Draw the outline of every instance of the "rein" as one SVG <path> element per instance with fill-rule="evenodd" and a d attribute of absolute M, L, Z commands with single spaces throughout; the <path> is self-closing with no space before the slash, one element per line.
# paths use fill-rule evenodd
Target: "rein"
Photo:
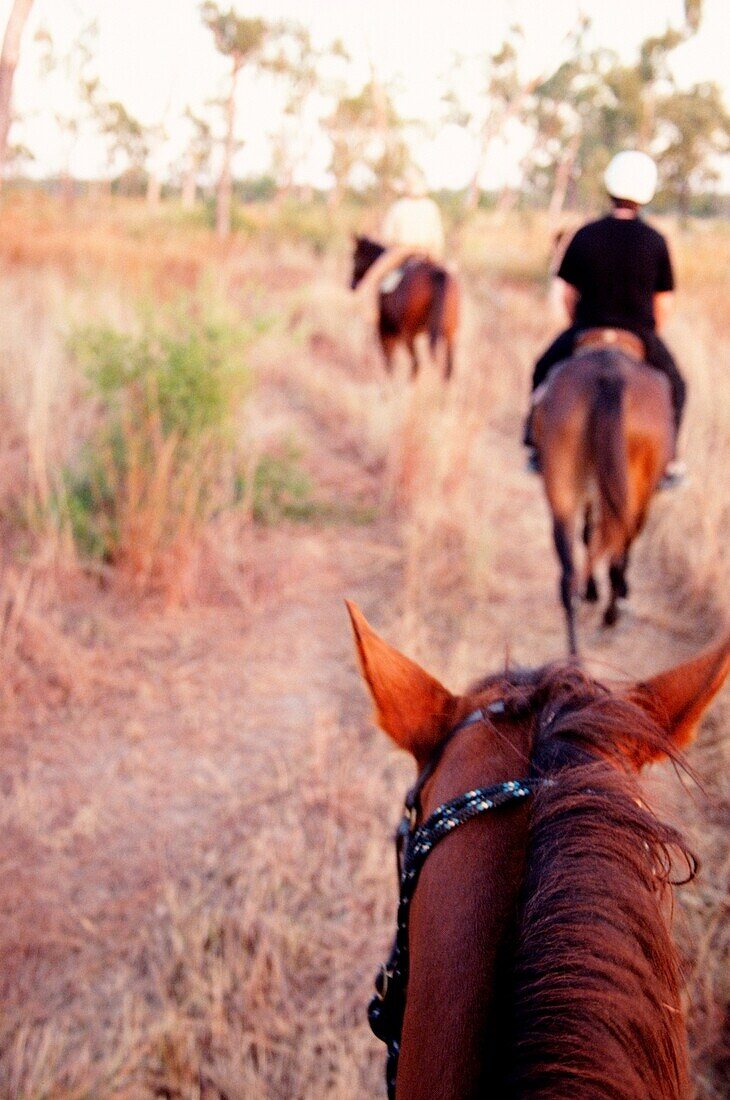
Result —
<path fill-rule="evenodd" d="M 417 825 L 421 791 L 440 761 L 445 748 L 459 731 L 487 719 L 490 714 L 504 713 L 503 701 L 495 701 L 485 709 L 479 708 L 468 715 L 452 729 L 422 770 L 415 784 L 405 797 L 405 812 L 396 834 L 396 846 L 399 886 L 396 936 L 387 962 L 380 969 L 375 980 L 375 993 L 368 1007 L 368 1017 L 371 1030 L 387 1046 L 386 1079 L 389 1100 L 394 1100 L 401 1037 L 406 1001 L 409 966 L 408 932 L 410 907 L 421 870 L 433 848 L 456 827 L 479 815 L 529 796 L 542 781 L 537 779 L 512 780 L 467 791 L 442 804 L 421 824 Z"/>

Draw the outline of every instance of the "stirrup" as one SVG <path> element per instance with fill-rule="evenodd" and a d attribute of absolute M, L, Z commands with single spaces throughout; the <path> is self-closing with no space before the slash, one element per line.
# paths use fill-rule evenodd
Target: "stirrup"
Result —
<path fill-rule="evenodd" d="M 526 470 L 531 473 L 537 474 L 541 474 L 541 469 L 537 449 L 533 446 L 529 446 L 526 462 Z"/>
<path fill-rule="evenodd" d="M 661 490 L 676 488 L 684 483 L 687 477 L 687 467 L 685 462 L 681 460 L 675 459 L 669 462 L 666 466 L 658 487 Z"/>

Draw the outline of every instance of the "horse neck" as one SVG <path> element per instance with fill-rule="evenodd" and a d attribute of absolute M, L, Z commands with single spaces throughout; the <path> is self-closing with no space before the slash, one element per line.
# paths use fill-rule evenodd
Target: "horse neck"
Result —
<path fill-rule="evenodd" d="M 679 999 L 678 965 L 658 895 L 661 866 L 674 839 L 636 799 L 636 789 L 625 775 L 603 762 L 583 768 L 562 770 L 554 787 L 542 788 L 533 801 L 468 822 L 434 850 L 423 869 L 411 908 L 409 937 L 411 965 L 398 1071 L 397 1100 L 426 1100 L 434 1095 L 434 1081 L 443 1100 L 464 1100 L 486 1094 L 547 1097 L 591 1095 L 634 1100 L 638 1096 L 677 1100 L 686 1092 L 685 1034 Z M 456 786 L 463 790 L 485 781 L 478 771 L 463 775 Z M 434 794 L 434 804 L 456 794 L 453 782 Z M 511 767 L 495 778 L 513 778 L 521 769 Z"/>

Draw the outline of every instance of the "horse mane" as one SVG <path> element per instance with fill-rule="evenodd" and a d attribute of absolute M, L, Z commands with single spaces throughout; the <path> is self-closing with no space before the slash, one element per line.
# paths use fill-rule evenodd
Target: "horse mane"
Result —
<path fill-rule="evenodd" d="M 555 781 L 541 786 L 534 796 L 511 972 L 506 979 L 511 1010 L 505 1021 L 504 1096 L 559 1100 L 569 1096 L 676 1100 L 687 1092 L 685 1031 L 680 1002 L 680 970 L 663 903 L 670 886 L 677 855 L 684 859 L 691 878 L 696 864 L 676 831 L 658 819 L 640 797 L 635 772 L 627 763 L 627 753 L 667 741 L 662 732 L 639 707 L 610 693 L 575 668 L 548 667 L 532 674 L 510 676 L 507 708 L 538 707 L 538 722 L 531 760 L 533 774 Z"/>

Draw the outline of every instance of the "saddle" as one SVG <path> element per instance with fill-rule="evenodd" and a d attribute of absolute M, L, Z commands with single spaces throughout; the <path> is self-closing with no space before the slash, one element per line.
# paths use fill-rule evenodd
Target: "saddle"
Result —
<path fill-rule="evenodd" d="M 388 294 L 393 292 L 399 285 L 408 269 L 415 264 L 422 263 L 425 257 L 416 253 L 414 253 L 405 257 L 396 267 L 389 271 L 387 271 L 380 281 L 378 289 L 381 294 Z"/>
<path fill-rule="evenodd" d="M 646 358 L 646 350 L 644 342 L 641 338 L 631 331 L 619 328 L 605 327 L 597 327 L 584 330 L 578 335 L 575 342 L 575 351 L 599 348 L 615 348 L 622 351 L 639 362 L 644 362 Z"/>

